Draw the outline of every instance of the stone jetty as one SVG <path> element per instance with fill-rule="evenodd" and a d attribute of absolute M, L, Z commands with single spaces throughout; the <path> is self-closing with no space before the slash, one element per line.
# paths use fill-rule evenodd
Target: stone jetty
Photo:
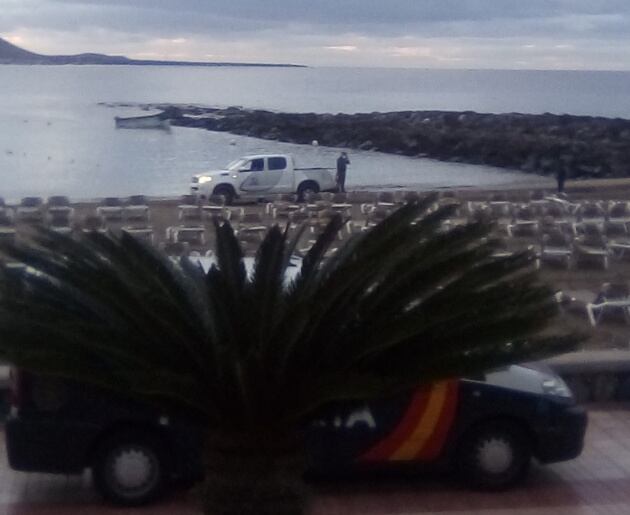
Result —
<path fill-rule="evenodd" d="M 321 145 L 365 150 L 473 164 L 488 165 L 543 175 L 554 175 L 563 168 L 569 178 L 617 178 L 630 176 L 630 119 L 548 114 L 487 114 L 472 112 L 424 111 L 379 112 L 350 114 L 285 113 L 237 107 L 219 108 L 188 105 L 154 104 L 141 106 L 148 109 L 161 109 L 168 112 L 172 125 L 199 128 L 265 139 L 308 145 L 315 140 Z"/>

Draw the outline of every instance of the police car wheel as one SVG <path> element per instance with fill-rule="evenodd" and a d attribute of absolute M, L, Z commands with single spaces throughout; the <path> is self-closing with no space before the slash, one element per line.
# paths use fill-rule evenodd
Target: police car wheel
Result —
<path fill-rule="evenodd" d="M 523 478 L 527 472 L 531 459 L 531 451 L 527 436 L 519 427 L 512 423 L 497 422 L 479 426 L 466 435 L 459 449 L 458 464 L 460 474 L 467 484 L 477 489 L 488 490 L 500 490 L 508 488 Z"/>
<path fill-rule="evenodd" d="M 114 436 L 101 444 L 95 456 L 92 467 L 94 483 L 97 490 L 106 500 L 115 504 L 127 506 L 137 506 L 146 504 L 154 500 L 162 493 L 165 482 L 165 468 L 166 462 L 161 451 L 160 441 L 153 436 L 140 433 L 127 433 Z"/>

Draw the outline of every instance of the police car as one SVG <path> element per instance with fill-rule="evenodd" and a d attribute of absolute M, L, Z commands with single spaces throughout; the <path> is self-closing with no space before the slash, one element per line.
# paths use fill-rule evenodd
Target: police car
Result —
<path fill-rule="evenodd" d="M 320 473 L 350 470 L 396 469 L 401 467 L 433 465 L 447 465 L 475 488 L 502 489 L 511 486 L 524 476 L 533 458 L 543 464 L 576 458 L 582 450 L 587 422 L 586 411 L 577 405 L 563 380 L 547 369 L 534 365 L 514 365 L 479 377 L 441 381 L 389 399 L 330 405 L 307 425 L 307 441 L 311 469 Z M 202 433 L 191 421 L 170 416 L 137 402 L 75 384 L 41 378 L 14 369 L 12 373 L 12 409 L 6 424 L 6 444 L 11 468 L 22 471 L 64 473 L 80 473 L 86 468 L 92 469 L 96 487 L 106 499 L 120 504 L 137 505 L 151 501 L 176 481 L 200 479 L 203 471 L 201 459 Z"/>
<path fill-rule="evenodd" d="M 577 405 L 564 381 L 545 366 L 532 364 L 527 366 L 511 366 L 476 378 L 442 381 L 395 398 L 335 407 L 324 417 L 313 422 L 309 442 L 314 469 L 341 469 L 348 467 L 355 469 L 393 468 L 404 465 L 440 464 L 449 466 L 473 487 L 485 489 L 503 489 L 513 485 L 525 475 L 533 458 L 543 464 L 576 458 L 582 450 L 587 421 L 586 411 Z"/>

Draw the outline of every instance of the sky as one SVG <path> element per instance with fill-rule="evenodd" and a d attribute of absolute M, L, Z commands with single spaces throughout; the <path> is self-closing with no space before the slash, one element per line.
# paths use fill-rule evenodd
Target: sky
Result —
<path fill-rule="evenodd" d="M 66 54 L 94 52 L 145 59 L 287 63 L 324 66 L 510 69 L 563 69 L 630 70 L 630 0 L 171 0 L 0 0 L 0 36 L 31 51 L 47 54 Z"/>

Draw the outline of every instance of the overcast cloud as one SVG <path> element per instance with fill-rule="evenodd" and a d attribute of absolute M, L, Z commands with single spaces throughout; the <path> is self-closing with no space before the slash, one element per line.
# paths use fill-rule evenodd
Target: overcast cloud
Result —
<path fill-rule="evenodd" d="M 0 36 L 33 51 L 52 54 L 92 51 L 141 58 L 283 62 L 318 65 L 468 68 L 614 69 L 630 70 L 630 0 L 248 0 L 0 0 Z"/>

